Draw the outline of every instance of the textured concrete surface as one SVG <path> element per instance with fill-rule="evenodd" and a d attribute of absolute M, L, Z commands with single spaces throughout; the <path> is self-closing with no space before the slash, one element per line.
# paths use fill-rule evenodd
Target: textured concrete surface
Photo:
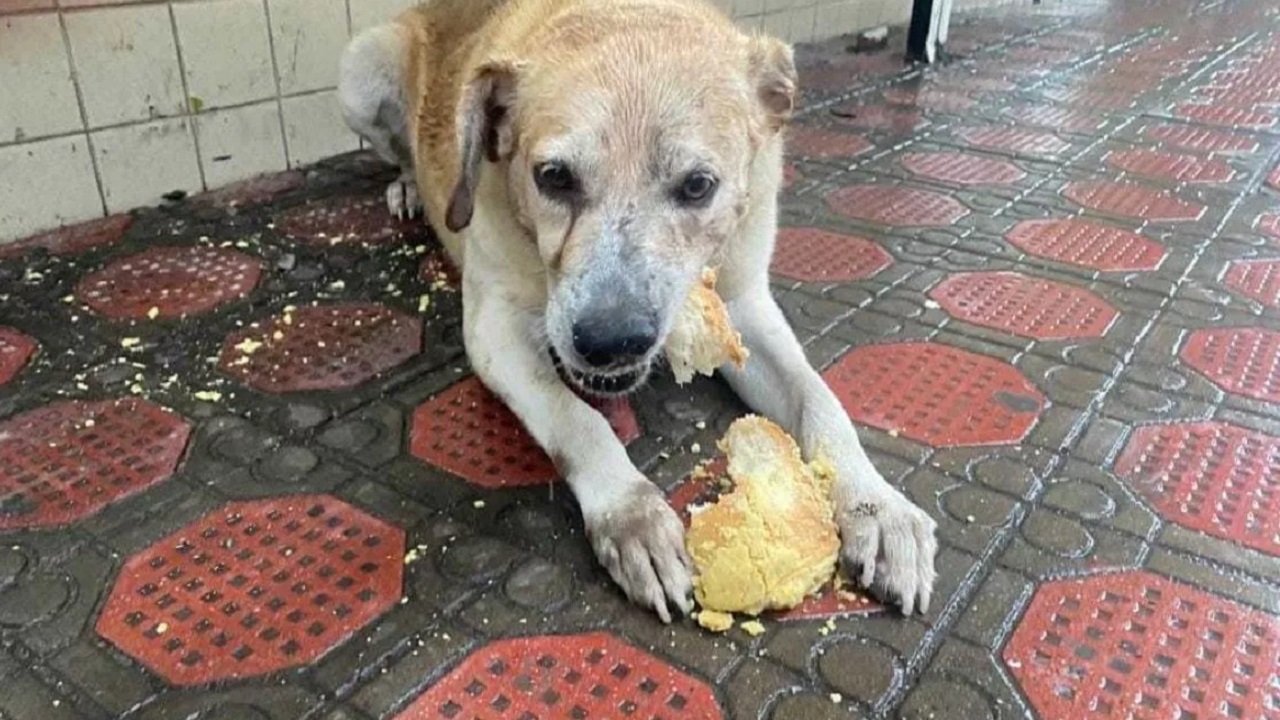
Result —
<path fill-rule="evenodd" d="M 1167 0 L 1044 4 L 956 18 L 951 63 L 921 72 L 889 53 L 851 54 L 840 40 L 800 49 L 805 104 L 792 138 L 774 291 L 884 473 L 939 520 L 941 577 L 931 615 L 905 620 L 858 593 L 829 589 L 793 612 L 764 618 L 765 634 L 708 635 L 686 620 L 668 628 L 627 604 L 594 563 L 571 498 L 513 416 L 470 375 L 460 342 L 457 283 L 427 228 L 387 218 L 380 196 L 388 171 L 361 154 L 0 248 L 0 719 L 419 720 L 430 718 L 698 718 L 1007 720 L 1011 718 L 1280 719 L 1280 65 L 1280 3 Z M 701 490 L 686 479 L 742 407 L 714 380 L 681 391 L 662 377 L 635 397 L 601 406 L 636 461 L 683 509 Z"/>

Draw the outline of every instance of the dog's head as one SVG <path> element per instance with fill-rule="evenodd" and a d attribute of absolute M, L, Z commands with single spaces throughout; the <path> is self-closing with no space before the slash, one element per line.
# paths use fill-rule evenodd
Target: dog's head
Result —
<path fill-rule="evenodd" d="M 771 167 L 761 151 L 774 140 L 794 111 L 796 72 L 790 47 L 774 38 L 744 35 L 723 19 L 685 6 L 598 4 L 555 20 L 517 57 L 498 58 L 481 65 L 464 89 L 458 120 L 462 166 L 446 219 L 454 232 L 469 224 L 481 167 L 485 159 L 503 169 L 511 206 L 535 243 L 545 268 L 548 296 L 545 318 L 548 343 L 569 377 L 585 389 L 601 393 L 627 393 L 646 379 L 688 291 L 702 268 L 738 228 L 752 203 L 772 202 L 780 167 Z M 774 186 L 756 187 L 761 175 Z"/>

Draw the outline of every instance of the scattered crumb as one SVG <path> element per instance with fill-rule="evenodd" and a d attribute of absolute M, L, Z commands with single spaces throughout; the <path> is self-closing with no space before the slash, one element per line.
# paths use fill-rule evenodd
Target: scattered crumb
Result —
<path fill-rule="evenodd" d="M 699 625 L 712 632 L 720 633 L 725 632 L 733 627 L 734 621 L 732 614 L 709 610 L 703 610 L 697 612 L 696 619 Z"/>
<path fill-rule="evenodd" d="M 430 297 L 424 294 L 419 297 L 418 304 L 418 312 L 422 314 L 426 312 L 430 305 Z"/>
<path fill-rule="evenodd" d="M 154 320 L 160 315 L 160 308 L 153 306 L 148 310 L 146 314 L 149 319 Z"/>
<path fill-rule="evenodd" d="M 700 453 L 702 449 L 700 443 L 693 443 L 690 448 L 690 451 L 695 454 Z"/>
<path fill-rule="evenodd" d="M 843 702 L 843 696 L 839 693 L 832 692 L 829 696 L 830 699 L 833 704 L 839 704 Z"/>
<path fill-rule="evenodd" d="M 337 280 L 329 284 L 328 289 L 334 291 L 340 291 L 345 289 L 345 282 L 341 280 Z"/>
<path fill-rule="evenodd" d="M 895 438 L 899 437 L 902 431 L 898 428 L 891 428 L 888 432 L 888 436 Z"/>
<path fill-rule="evenodd" d="M 403 565 L 409 565 L 416 562 L 421 559 L 421 554 L 417 548 L 411 548 L 403 557 Z"/>
<path fill-rule="evenodd" d="M 135 347 L 141 344 L 141 339 L 136 337 L 128 337 L 121 340 L 121 346 L 127 349 Z"/>
<path fill-rule="evenodd" d="M 926 299 L 923 304 L 925 308 L 930 309 L 938 309 L 941 307 L 939 303 L 931 299 Z"/>
<path fill-rule="evenodd" d="M 202 391 L 198 391 L 194 393 L 194 397 L 198 400 L 209 402 L 218 402 L 223 397 L 221 392 L 210 390 L 206 390 Z"/>
<path fill-rule="evenodd" d="M 765 626 L 758 620 L 750 620 L 740 624 L 741 629 L 752 637 L 758 637 L 766 632 Z"/>
<path fill-rule="evenodd" d="M 485 508 L 486 504 L 484 500 L 477 500 L 473 502 L 473 507 L 479 509 Z"/>
<path fill-rule="evenodd" d="M 704 430 L 707 426 L 705 421 L 697 421 L 695 424 L 695 428 L 699 430 Z"/>
<path fill-rule="evenodd" d="M 155 632 L 158 634 L 162 634 L 166 633 L 170 626 L 164 622 L 160 622 L 155 628 Z"/>
<path fill-rule="evenodd" d="M 263 346 L 263 342 L 255 340 L 251 338 L 246 338 L 241 342 L 233 347 L 245 355 L 251 355 Z"/>

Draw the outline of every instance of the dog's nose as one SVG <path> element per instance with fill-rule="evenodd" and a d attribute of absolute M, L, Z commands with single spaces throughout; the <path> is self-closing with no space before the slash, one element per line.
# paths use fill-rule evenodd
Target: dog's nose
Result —
<path fill-rule="evenodd" d="M 578 322 L 573 327 L 573 345 L 575 350 L 588 365 L 597 368 L 637 361 L 646 355 L 657 344 L 657 328 L 654 322 L 641 316 L 631 315 L 623 319 L 602 318 Z"/>

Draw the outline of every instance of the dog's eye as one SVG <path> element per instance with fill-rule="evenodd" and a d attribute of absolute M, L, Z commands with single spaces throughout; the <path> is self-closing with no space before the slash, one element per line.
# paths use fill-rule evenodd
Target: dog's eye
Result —
<path fill-rule="evenodd" d="M 706 172 L 698 171 L 690 174 L 684 179 L 676 194 L 678 199 L 682 204 L 691 205 L 699 205 L 708 202 L 717 188 L 718 182 L 715 177 Z"/>
<path fill-rule="evenodd" d="M 538 188 L 544 195 L 557 199 L 566 199 L 580 192 L 580 185 L 577 178 L 569 167 L 563 163 L 554 161 L 548 161 L 537 165 L 534 169 L 534 180 Z"/>

